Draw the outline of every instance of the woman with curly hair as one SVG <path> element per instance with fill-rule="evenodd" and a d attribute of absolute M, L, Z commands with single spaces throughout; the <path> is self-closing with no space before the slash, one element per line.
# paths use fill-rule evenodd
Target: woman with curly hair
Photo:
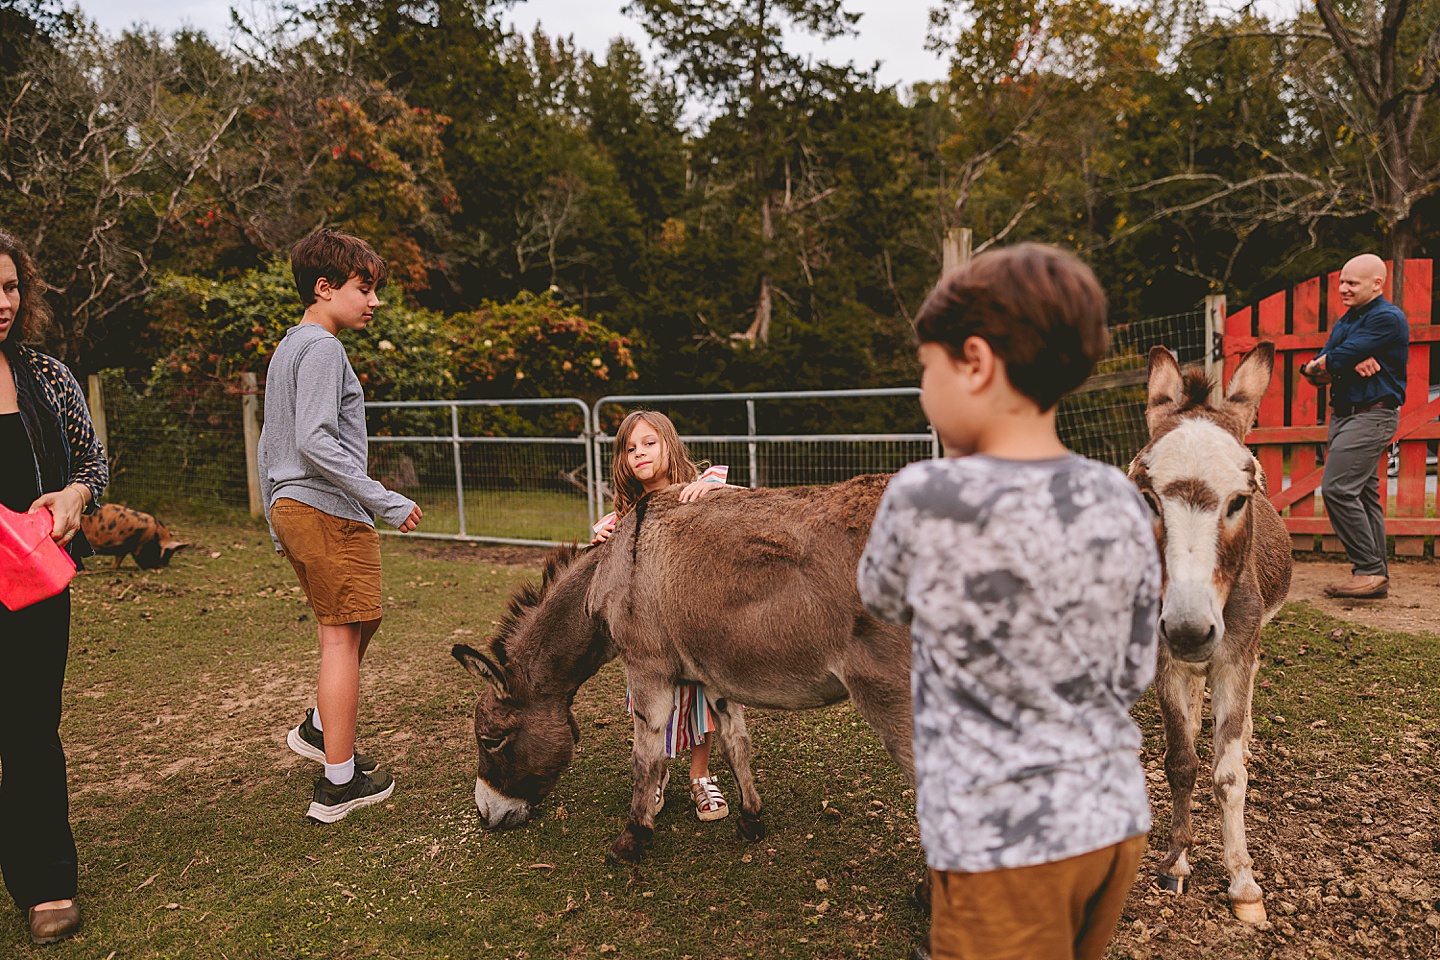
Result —
<path fill-rule="evenodd" d="M 80 912 L 74 901 L 77 890 L 77 853 L 70 827 L 65 755 L 58 732 L 70 626 L 69 588 L 56 596 L 12 612 L 0 605 L 0 810 L 0 872 L 11 895 L 27 919 L 33 941 L 46 944 L 68 937 L 80 927 Z M 93 552 L 80 532 L 81 513 L 93 508 L 108 482 L 108 467 L 77 381 L 65 365 L 35 348 L 51 315 L 43 299 L 45 286 L 23 244 L 11 234 L 0 229 L 0 504 L 18 513 L 46 508 L 55 518 L 51 537 L 77 559 Z"/>

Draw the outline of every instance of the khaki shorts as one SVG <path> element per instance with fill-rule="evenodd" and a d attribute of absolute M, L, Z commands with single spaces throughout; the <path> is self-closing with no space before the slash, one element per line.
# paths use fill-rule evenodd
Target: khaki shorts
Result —
<path fill-rule="evenodd" d="M 290 498 L 279 498 L 271 508 L 269 520 L 320 625 L 338 625 L 378 619 L 382 616 L 381 593 L 381 567 L 378 535 L 370 524 L 335 516 Z"/>
<path fill-rule="evenodd" d="M 1058 957 L 1097 960 L 1104 956 L 1146 847 L 1147 837 L 1142 834 L 1105 848 L 1068 859 L 1028 867 L 971 873 L 932 870 L 932 920 L 930 943 L 934 960 L 1054 960 Z"/>

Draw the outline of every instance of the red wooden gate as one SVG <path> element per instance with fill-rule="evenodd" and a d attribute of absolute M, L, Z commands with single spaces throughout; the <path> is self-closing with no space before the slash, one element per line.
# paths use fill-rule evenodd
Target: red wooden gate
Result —
<path fill-rule="evenodd" d="M 1323 279 L 1317 277 L 1264 299 L 1256 308 L 1247 307 L 1226 317 L 1223 345 L 1226 382 L 1240 359 L 1260 340 L 1273 340 L 1277 351 L 1275 374 L 1261 404 L 1256 426 L 1247 437 L 1267 475 L 1271 500 L 1284 517 L 1297 550 L 1314 550 L 1316 536 L 1322 536 L 1322 550 L 1341 550 L 1316 492 L 1324 469 L 1318 461 L 1327 437 L 1326 389 L 1312 386 L 1297 371 L 1325 345 L 1328 330 L 1345 311 L 1338 294 L 1338 272 Z M 1383 456 L 1377 467 L 1387 508 L 1387 533 L 1395 537 L 1397 555 L 1423 556 L 1426 537 L 1440 536 L 1440 521 L 1427 506 L 1426 475 L 1427 442 L 1440 438 L 1440 398 L 1431 400 L 1431 344 L 1440 343 L 1440 325 L 1432 325 L 1432 260 L 1406 260 L 1404 310 L 1411 326 L 1406 398 L 1398 425 L 1399 467 L 1394 499 L 1388 498 L 1388 460 Z M 1383 293 L 1389 298 L 1391 290 L 1388 277 Z"/>

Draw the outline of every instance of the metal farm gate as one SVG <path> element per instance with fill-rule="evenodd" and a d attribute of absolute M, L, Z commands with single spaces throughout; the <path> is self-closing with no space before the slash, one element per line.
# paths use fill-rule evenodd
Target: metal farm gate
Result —
<path fill-rule="evenodd" d="M 729 482 L 752 487 L 831 484 L 865 473 L 885 473 L 943 453 L 918 401 L 917 387 L 873 389 L 601 397 L 592 407 L 579 398 L 383 401 L 366 403 L 371 476 L 422 504 L 426 519 L 412 537 L 543 546 L 588 539 L 590 527 L 606 509 L 614 430 L 628 411 L 642 407 L 670 414 L 695 460 L 730 466 Z M 184 503 L 248 504 L 252 518 L 263 517 L 256 446 L 260 432 L 263 389 L 252 372 L 221 381 L 128 383 L 116 373 L 90 377 L 90 407 L 112 465 L 111 498 L 153 511 Z M 1057 420 L 1061 438 L 1072 450 L 1123 467 L 1145 442 L 1145 359 L 1151 345 L 1164 344 L 1185 361 L 1213 363 L 1221 297 L 1205 309 L 1111 325 L 1111 350 L 1084 385 L 1061 402 Z"/>

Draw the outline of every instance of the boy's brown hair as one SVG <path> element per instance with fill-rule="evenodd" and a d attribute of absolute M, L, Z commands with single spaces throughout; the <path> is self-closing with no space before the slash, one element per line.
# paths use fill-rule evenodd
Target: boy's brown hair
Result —
<path fill-rule="evenodd" d="M 308 308 L 316 301 L 315 286 L 319 279 L 324 278 L 335 288 L 339 288 L 355 276 L 378 287 L 383 285 L 388 274 L 387 265 L 368 242 L 355 236 L 322 228 L 310 234 L 295 244 L 291 252 L 291 268 L 302 305 Z"/>
<path fill-rule="evenodd" d="M 919 342 L 941 344 L 953 357 L 959 357 L 967 337 L 984 339 L 1003 364 L 1009 382 L 1046 412 L 1086 379 L 1108 347 L 1105 295 L 1091 269 L 1074 255 L 1049 245 L 1027 243 L 983 253 L 942 279 L 927 298 L 913 324 Z"/>
<path fill-rule="evenodd" d="M 19 333 L 19 337 L 13 337 L 14 341 L 36 344 L 42 342 L 52 314 L 44 296 L 48 287 L 41 278 L 35 263 L 22 241 L 8 231 L 0 229 L 0 255 L 9 256 L 15 264 L 18 278 L 20 301 L 15 313 L 12 330 Z"/>
<path fill-rule="evenodd" d="M 617 517 L 623 517 L 644 495 L 643 484 L 630 467 L 627 456 L 631 434 L 642 421 L 649 424 L 656 432 L 664 461 L 662 467 L 670 484 L 690 483 L 698 479 L 699 472 L 694 463 L 689 460 L 685 446 L 671 420 L 664 414 L 649 410 L 632 412 L 622 422 L 616 433 L 612 471 L 613 496 Z"/>

